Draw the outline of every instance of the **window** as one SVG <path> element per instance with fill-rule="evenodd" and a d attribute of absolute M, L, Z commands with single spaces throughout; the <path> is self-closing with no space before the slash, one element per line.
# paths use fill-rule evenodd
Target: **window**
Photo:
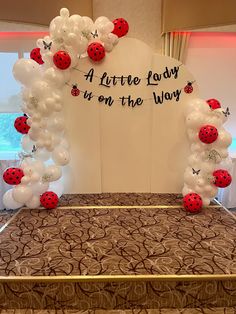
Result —
<path fill-rule="evenodd" d="M 41 32 L 2 32 L 0 35 L 0 80 L 1 84 L 0 91 L 1 89 L 0 98 L 0 159 L 17 159 L 17 154 L 20 150 L 20 143 L 22 135 L 17 132 L 14 127 L 14 122 L 17 117 L 22 114 L 21 109 L 22 100 L 21 99 L 21 85 L 17 82 L 16 82 L 12 73 L 13 66 L 17 59 L 22 57 L 29 58 L 29 53 L 36 45 L 35 43 L 38 38 L 44 37 L 47 33 Z"/>

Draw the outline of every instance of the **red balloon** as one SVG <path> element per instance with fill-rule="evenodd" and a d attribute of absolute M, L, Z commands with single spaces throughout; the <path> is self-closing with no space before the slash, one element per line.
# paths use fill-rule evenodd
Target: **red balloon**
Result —
<path fill-rule="evenodd" d="M 207 102 L 210 108 L 213 110 L 220 108 L 221 108 L 221 105 L 219 101 L 215 99 L 211 99 L 207 100 Z"/>
<path fill-rule="evenodd" d="M 121 18 L 118 18 L 113 21 L 114 27 L 113 31 L 111 32 L 114 34 L 118 36 L 119 38 L 124 36 L 128 33 L 129 29 L 129 25 L 127 21 L 125 19 Z"/>
<path fill-rule="evenodd" d="M 28 117 L 26 116 L 20 116 L 15 119 L 14 126 L 17 131 L 22 134 L 27 134 L 30 128 L 30 127 L 27 123 Z"/>
<path fill-rule="evenodd" d="M 56 193 L 50 191 L 46 191 L 48 192 L 43 193 L 40 198 L 40 202 L 43 207 L 47 209 L 53 209 L 57 207 L 58 203 L 58 197 Z"/>
<path fill-rule="evenodd" d="M 202 204 L 202 200 L 200 196 L 201 195 L 199 195 L 195 193 L 190 193 L 186 195 L 185 196 L 183 199 L 183 205 L 186 211 L 192 213 L 197 213 L 201 211 L 203 203 Z"/>
<path fill-rule="evenodd" d="M 59 51 L 55 53 L 53 57 L 53 61 L 56 67 L 62 70 L 63 70 L 67 69 L 70 65 L 71 63 L 71 59 L 69 54 L 65 51 Z"/>
<path fill-rule="evenodd" d="M 3 174 L 3 178 L 6 183 L 10 185 L 17 185 L 21 183 L 21 180 L 24 175 L 24 173 L 22 169 L 20 168 L 16 168 L 13 167 L 6 169 Z"/>
<path fill-rule="evenodd" d="M 41 55 L 40 50 L 40 48 L 34 48 L 30 53 L 30 58 L 37 62 L 39 64 L 43 64 L 44 62 Z"/>
<path fill-rule="evenodd" d="M 213 172 L 213 177 L 214 175 L 215 179 L 214 183 L 217 187 L 224 188 L 230 185 L 232 181 L 232 177 L 231 176 L 227 170 L 220 169 Z"/>
<path fill-rule="evenodd" d="M 105 56 L 105 50 L 102 44 L 101 44 L 97 42 L 93 42 L 88 46 L 87 51 L 89 58 L 96 62 L 101 61 Z"/>
<path fill-rule="evenodd" d="M 218 129 L 211 125 L 206 125 L 202 127 L 201 128 L 199 132 L 199 138 L 203 143 L 210 144 L 214 142 L 218 137 Z"/>

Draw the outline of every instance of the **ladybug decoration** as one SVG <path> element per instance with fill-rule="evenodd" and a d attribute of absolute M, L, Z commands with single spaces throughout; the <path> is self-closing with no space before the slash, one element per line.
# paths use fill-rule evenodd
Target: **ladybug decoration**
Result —
<path fill-rule="evenodd" d="M 30 53 L 30 58 L 37 62 L 37 63 L 41 65 L 42 64 L 45 62 L 43 60 L 40 52 L 40 48 L 34 48 Z"/>
<path fill-rule="evenodd" d="M 190 193 L 186 195 L 185 196 L 183 199 L 183 205 L 186 211 L 190 213 L 197 213 L 201 211 L 203 203 L 201 198 L 200 195 L 199 195 L 195 193 Z"/>
<path fill-rule="evenodd" d="M 129 29 L 129 25 L 127 21 L 123 18 L 118 18 L 113 21 L 114 27 L 113 31 L 111 32 L 114 34 L 118 36 L 119 38 L 124 36 L 128 33 Z"/>
<path fill-rule="evenodd" d="M 232 181 L 232 177 L 231 176 L 227 170 L 220 169 L 213 172 L 214 179 L 215 177 L 214 183 L 217 187 L 222 188 L 224 188 L 230 185 Z"/>
<path fill-rule="evenodd" d="M 17 117 L 15 120 L 14 125 L 15 128 L 19 133 L 24 134 L 28 134 L 30 127 L 27 123 L 28 117 L 24 115 L 24 116 Z"/>
<path fill-rule="evenodd" d="M 211 125 L 206 125 L 202 127 L 201 128 L 199 132 L 199 138 L 202 142 L 206 144 L 210 144 L 214 142 L 218 137 L 218 132 L 217 128 Z"/>
<path fill-rule="evenodd" d="M 72 86 L 71 93 L 72 96 L 79 96 L 80 92 L 81 91 L 77 88 L 77 84 L 73 84 Z"/>
<path fill-rule="evenodd" d="M 206 101 L 211 109 L 214 110 L 222 107 L 221 106 L 221 105 L 219 101 L 215 99 L 210 99 Z"/>
<path fill-rule="evenodd" d="M 184 88 L 184 92 L 188 94 L 192 93 L 193 91 L 193 89 L 192 82 L 188 82 L 186 86 Z"/>
<path fill-rule="evenodd" d="M 22 169 L 20 168 L 16 168 L 13 167 L 6 169 L 3 174 L 3 178 L 6 183 L 10 185 L 17 185 L 21 183 L 21 180 L 24 175 L 24 173 Z"/>
<path fill-rule="evenodd" d="M 89 58 L 94 61 L 97 62 L 101 61 L 105 56 L 105 50 L 102 44 L 97 42 L 93 42 L 88 46 L 87 51 Z"/>
<path fill-rule="evenodd" d="M 40 198 L 40 202 L 43 207 L 47 209 L 53 209 L 57 207 L 58 203 L 58 198 L 57 194 L 51 191 L 46 191 L 48 192 L 43 193 Z"/>
<path fill-rule="evenodd" d="M 71 63 L 71 58 L 69 54 L 65 51 L 60 50 L 62 51 L 57 51 L 53 56 L 53 61 L 55 65 L 58 69 L 64 70 L 68 68 L 70 68 L 69 67 Z"/>

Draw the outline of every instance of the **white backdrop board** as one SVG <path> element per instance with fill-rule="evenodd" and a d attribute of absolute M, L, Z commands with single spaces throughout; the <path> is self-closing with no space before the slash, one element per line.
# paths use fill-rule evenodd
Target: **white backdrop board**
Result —
<path fill-rule="evenodd" d="M 193 92 L 188 94 L 184 92 L 184 87 L 195 80 L 185 67 L 179 61 L 153 53 L 149 46 L 137 39 L 123 38 L 111 53 L 106 55 L 105 59 L 99 64 L 94 64 L 87 58 L 81 59 L 76 70 L 72 71 L 70 82 L 65 87 L 63 92 L 64 98 L 67 135 L 71 145 L 71 161 L 69 171 L 70 184 L 66 192 L 73 193 L 128 192 L 181 192 L 183 184 L 183 177 L 184 169 L 187 163 L 188 147 L 184 115 L 184 109 L 188 101 L 197 97 L 197 85 L 193 83 Z M 110 82 L 109 87 L 103 86 L 107 77 L 118 76 L 126 76 L 131 75 L 134 81 L 130 86 L 124 78 L 123 87 L 120 80 L 116 81 L 116 86 Z M 81 92 L 79 96 L 75 97 L 71 95 L 72 84 L 77 84 Z M 111 96 L 110 105 L 98 100 L 99 95 Z M 127 98 L 120 98 L 130 96 L 134 100 L 140 98 L 134 108 Z M 93 95 L 92 100 L 85 99 L 83 94 L 86 90 Z M 93 75 L 85 77 L 88 73 Z M 103 74 L 105 78 L 101 81 Z"/>

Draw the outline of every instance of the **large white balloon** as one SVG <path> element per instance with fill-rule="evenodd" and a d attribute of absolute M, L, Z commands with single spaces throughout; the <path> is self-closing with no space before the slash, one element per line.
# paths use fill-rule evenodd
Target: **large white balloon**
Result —
<path fill-rule="evenodd" d="M 62 171 L 60 166 L 53 165 L 49 165 L 45 170 L 44 175 L 43 173 L 43 178 L 44 176 L 46 181 L 47 180 L 49 182 L 55 181 L 61 178 L 62 174 Z"/>
<path fill-rule="evenodd" d="M 25 203 L 31 198 L 33 194 L 32 190 L 29 186 L 21 184 L 19 184 L 14 188 L 12 193 L 13 199 L 17 202 L 21 203 Z"/>
<path fill-rule="evenodd" d="M 35 142 L 31 140 L 28 134 L 27 134 L 23 136 L 21 140 L 21 145 L 24 151 L 30 153 L 31 153 L 35 144 Z"/>
<path fill-rule="evenodd" d="M 56 147 L 52 154 L 52 158 L 55 163 L 55 164 L 59 165 L 64 166 L 68 164 L 70 160 L 70 157 L 68 152 L 65 148 L 61 147 L 57 147 L 57 149 Z"/>
<path fill-rule="evenodd" d="M 15 201 L 12 194 L 13 190 L 14 189 L 9 189 L 11 190 L 6 191 L 3 196 L 3 203 L 6 209 L 17 209 L 23 206 L 25 204 Z"/>
<path fill-rule="evenodd" d="M 26 86 L 31 86 L 32 83 L 40 78 L 41 74 L 40 69 L 40 65 L 33 60 L 31 59 L 22 59 L 24 58 L 17 60 L 13 67 L 13 74 L 16 80 Z"/>
<path fill-rule="evenodd" d="M 40 205 L 40 197 L 38 195 L 34 195 L 28 202 L 27 201 L 25 205 L 29 208 L 31 209 L 35 209 L 39 207 Z"/>
<path fill-rule="evenodd" d="M 44 182 L 40 181 L 39 182 L 32 184 L 31 187 L 32 191 L 34 195 L 40 195 L 47 191 L 49 187 L 49 183 L 48 182 Z"/>

